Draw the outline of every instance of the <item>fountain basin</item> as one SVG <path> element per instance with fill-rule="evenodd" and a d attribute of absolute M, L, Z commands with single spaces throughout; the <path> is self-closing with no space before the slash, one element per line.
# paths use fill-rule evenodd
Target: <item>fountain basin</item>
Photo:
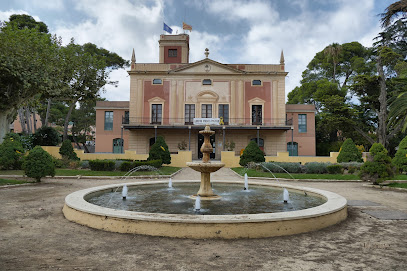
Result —
<path fill-rule="evenodd" d="M 197 162 L 187 162 L 186 165 L 196 171 L 203 173 L 212 173 L 217 171 L 221 168 L 225 166 L 225 164 L 223 163 L 213 163 L 207 162 L 209 163 Z"/>
<path fill-rule="evenodd" d="M 345 220 L 347 216 L 347 203 L 345 198 L 334 193 L 317 189 L 274 184 L 264 181 L 251 182 L 251 185 L 266 186 L 288 189 L 290 191 L 298 191 L 324 198 L 327 202 L 316 207 L 302 210 L 288 212 L 253 214 L 231 215 L 195 215 L 134 212 L 101 207 L 90 203 L 85 200 L 96 194 L 111 190 L 123 185 L 108 185 L 81 190 L 66 196 L 63 212 L 67 219 L 93 228 L 122 233 L 131 233 L 147 235 L 197 239 L 210 238 L 232 239 L 237 238 L 260 238 L 296 234 L 316 230 L 330 226 Z M 132 188 L 142 185 L 168 183 L 163 181 L 150 181 L 148 182 L 126 183 L 127 187 Z M 216 181 L 223 183 L 243 184 L 243 182 L 229 181 Z"/>

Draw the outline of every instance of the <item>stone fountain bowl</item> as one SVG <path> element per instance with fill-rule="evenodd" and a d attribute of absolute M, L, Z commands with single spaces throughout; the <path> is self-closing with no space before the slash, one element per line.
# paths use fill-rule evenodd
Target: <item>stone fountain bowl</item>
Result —
<path fill-rule="evenodd" d="M 213 163 L 207 162 L 209 163 L 197 162 L 189 162 L 188 161 L 187 166 L 195 170 L 196 171 L 203 173 L 212 173 L 217 171 L 221 168 L 225 166 L 225 164 L 223 163 Z"/>
<path fill-rule="evenodd" d="M 99 206 L 90 203 L 86 200 L 105 191 L 113 191 L 125 184 L 116 184 L 90 188 L 71 193 L 66 197 L 63 212 L 66 218 L 71 221 L 94 228 L 112 232 L 140 234 L 154 236 L 200 239 L 209 238 L 225 239 L 246 238 L 259 238 L 297 234 L 321 229 L 339 223 L 347 218 L 347 202 L 345 198 L 337 194 L 319 189 L 276 184 L 269 181 L 260 181 L 251 181 L 251 185 L 275 187 L 280 189 L 285 188 L 291 191 L 295 191 L 323 198 L 327 201 L 323 204 L 312 208 L 288 212 L 230 215 L 195 215 L 137 212 L 113 209 Z M 163 181 L 150 181 L 146 182 L 125 183 L 129 188 L 142 189 L 142 185 L 161 184 L 167 184 Z M 243 181 L 215 181 L 221 183 L 230 183 L 243 185 Z M 188 183 L 200 181 L 177 181 L 173 183 Z"/>

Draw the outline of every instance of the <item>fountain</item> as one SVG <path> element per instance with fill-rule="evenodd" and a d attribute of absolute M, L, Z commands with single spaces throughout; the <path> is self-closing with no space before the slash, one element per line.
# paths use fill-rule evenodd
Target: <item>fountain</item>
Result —
<path fill-rule="evenodd" d="M 242 181 L 236 180 L 221 181 L 217 180 L 214 193 L 211 184 L 210 173 L 215 172 L 225 165 L 221 163 L 211 163 L 208 158 L 213 149 L 209 142 L 209 138 L 214 132 L 207 126 L 200 133 L 204 135 L 204 143 L 201 149 L 203 156 L 202 162 L 196 162 L 186 163 L 189 167 L 201 173 L 201 181 L 166 181 L 162 180 L 115 184 L 90 188 L 74 192 L 66 197 L 63 212 L 67 219 L 93 228 L 122 233 L 131 233 L 147 235 L 197 239 L 208 238 L 232 239 L 239 238 L 260 238 L 295 234 L 317 230 L 336 224 L 346 219 L 347 215 L 347 204 L 346 199 L 334 193 L 318 189 L 285 185 L 264 180 L 255 180 L 250 182 L 250 192 L 249 194 L 247 175 L 244 181 L 244 191 L 242 187 Z M 106 198 L 107 205 L 100 205 L 94 202 L 99 197 Z M 307 206 L 302 203 L 309 200 L 319 203 Z M 193 196 L 197 184 L 201 184 L 198 192 Z M 132 198 L 127 198 L 128 190 L 131 190 Z M 211 213 L 219 206 L 221 211 Z M 189 190 L 183 190 L 183 186 L 190 186 Z M 195 199 L 195 205 L 192 201 L 191 197 Z M 129 209 L 132 205 L 136 209 Z M 116 208 L 121 205 L 125 208 Z M 122 193 L 118 194 L 121 187 Z M 305 207 L 295 208 L 301 205 Z M 138 170 L 134 168 L 131 172 Z"/>
<path fill-rule="evenodd" d="M 187 166 L 195 170 L 196 171 L 201 172 L 201 179 L 200 188 L 196 195 L 190 196 L 193 198 L 197 196 L 197 195 L 201 197 L 201 200 L 209 200 L 220 199 L 220 197 L 214 194 L 212 188 L 210 178 L 210 174 L 222 168 L 226 164 L 220 163 L 210 163 L 210 155 L 213 151 L 213 148 L 210 142 L 210 136 L 216 133 L 210 129 L 209 125 L 206 125 L 205 129 L 199 132 L 201 134 L 204 136 L 204 142 L 201 147 L 201 151 L 203 154 L 202 162 L 188 162 Z"/>

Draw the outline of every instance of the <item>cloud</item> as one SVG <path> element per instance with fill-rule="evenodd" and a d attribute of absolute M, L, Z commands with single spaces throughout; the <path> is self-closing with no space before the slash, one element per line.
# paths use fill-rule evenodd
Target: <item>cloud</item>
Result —
<path fill-rule="evenodd" d="M 12 10 L 4 11 L 0 11 L 0 21 L 9 21 L 10 16 L 14 14 L 24 14 L 32 16 L 36 21 L 41 21 L 39 17 L 28 13 L 27 11 L 23 10 L 18 10 L 10 9 Z"/>

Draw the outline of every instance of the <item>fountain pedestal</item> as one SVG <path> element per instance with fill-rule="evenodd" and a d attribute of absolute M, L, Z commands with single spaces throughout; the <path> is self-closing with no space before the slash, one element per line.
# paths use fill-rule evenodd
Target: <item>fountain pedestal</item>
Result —
<path fill-rule="evenodd" d="M 222 168 L 226 164 L 220 163 L 210 163 L 210 155 L 213 151 L 213 148 L 210 142 L 210 136 L 216 133 L 210 129 L 209 125 L 206 125 L 205 129 L 199 132 L 201 134 L 204 136 L 204 142 L 201 147 L 201 151 L 203 154 L 202 162 L 188 162 L 187 166 L 195 170 L 196 171 L 201 172 L 201 181 L 200 188 L 197 194 L 201 197 L 201 200 L 211 200 L 218 199 L 221 197 L 214 194 L 211 185 L 210 178 L 210 174 Z M 194 195 L 190 197 L 197 197 Z"/>

